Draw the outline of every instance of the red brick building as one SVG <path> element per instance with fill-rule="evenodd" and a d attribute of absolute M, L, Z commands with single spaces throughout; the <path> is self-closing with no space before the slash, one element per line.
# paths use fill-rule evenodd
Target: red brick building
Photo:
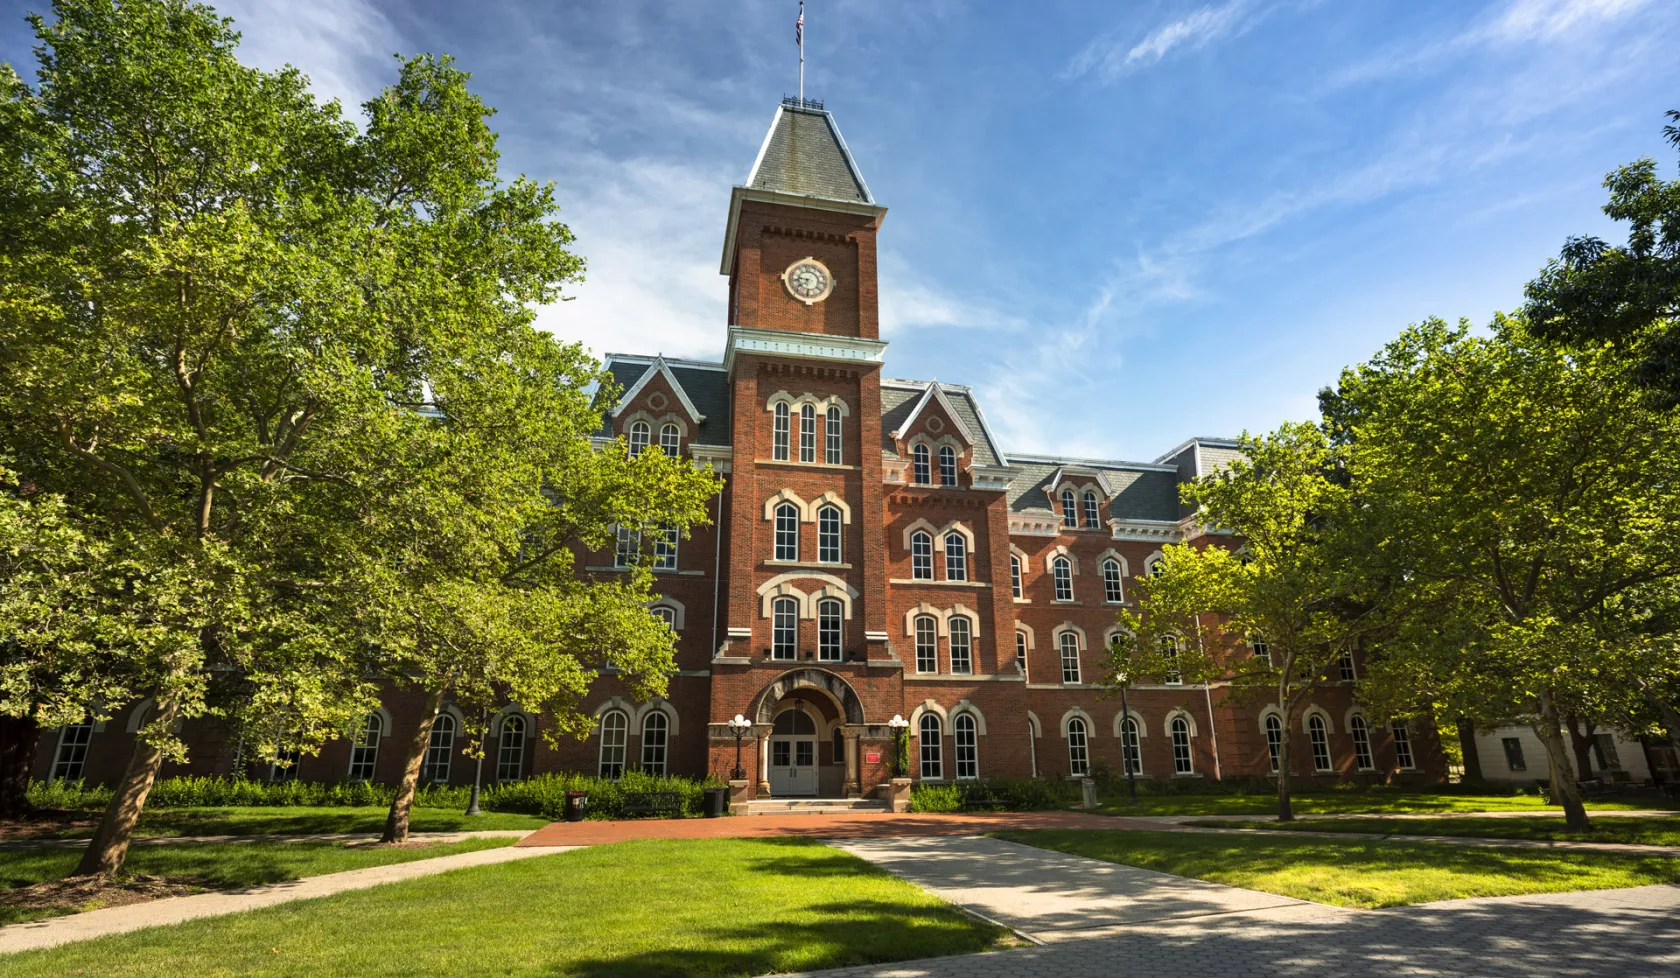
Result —
<path fill-rule="evenodd" d="M 1228 461 L 1237 447 L 1229 440 L 1194 438 L 1148 463 L 1009 453 L 995 439 L 969 387 L 886 377 L 886 343 L 879 338 L 875 241 L 887 211 L 874 200 L 830 113 L 794 98 L 779 107 L 746 183 L 732 191 L 719 270 L 730 278 L 721 360 L 702 362 L 610 353 L 606 365 L 624 389 L 599 437 L 683 455 L 726 476 L 713 524 L 652 548 L 662 596 L 655 606 L 678 633 L 676 672 L 665 699 L 636 703 L 610 675 L 598 681 L 591 737 L 554 751 L 534 735 L 538 719 L 511 708 L 496 721 L 486 781 L 561 769 L 613 774 L 631 765 L 678 774 L 729 776 L 736 760 L 735 716 L 751 721 L 740 753 L 755 796 L 865 796 L 890 777 L 895 716 L 908 723 L 911 775 L 924 783 L 992 777 L 1068 778 L 1103 766 L 1119 774 L 1127 757 L 1149 778 L 1259 778 L 1271 773 L 1268 737 L 1290 736 L 1298 776 L 1330 779 L 1439 781 L 1446 768 L 1433 731 L 1367 721 L 1353 697 L 1353 683 L 1324 691 L 1290 730 L 1259 704 L 1230 702 L 1228 687 L 1159 682 L 1132 689 L 1129 720 L 1098 685 L 1100 652 L 1162 546 L 1205 535 L 1178 497 L 1178 486 Z M 297 765 L 302 778 L 396 780 L 403 731 L 418 703 L 396 695 L 363 733 Z M 114 779 L 127 755 L 126 739 L 74 727 L 43 739 L 39 775 L 69 775 L 75 756 L 88 778 Z M 428 762 L 429 777 L 459 783 L 474 776 L 451 740 L 464 719 L 451 711 Z M 638 558 L 640 540 L 621 530 L 619 549 L 588 556 L 585 573 L 608 576 Z M 190 769 L 231 771 L 238 745 L 209 743 L 206 729 Z M 135 730 L 143 703 L 125 725 Z"/>

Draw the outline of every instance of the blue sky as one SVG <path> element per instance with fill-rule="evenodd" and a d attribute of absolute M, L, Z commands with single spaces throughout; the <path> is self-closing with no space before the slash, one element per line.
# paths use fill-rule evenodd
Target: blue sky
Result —
<path fill-rule="evenodd" d="M 1675 158 L 1660 136 L 1663 110 L 1680 107 L 1680 5 L 1664 0 L 1275 0 L 987 3 L 814 0 L 807 7 L 807 93 L 832 109 L 877 199 L 890 208 L 881 237 L 882 312 L 891 375 L 972 384 L 1007 449 L 1149 460 L 1190 435 L 1228 435 L 1313 415 L 1315 392 L 1409 323 L 1433 315 L 1483 322 L 1520 302 L 1520 288 L 1571 233 L 1616 233 L 1601 211 L 1605 172 L 1647 155 L 1673 177 Z M 244 60 L 302 67 L 322 94 L 358 104 L 392 77 L 392 52 L 451 52 L 498 114 L 505 171 L 554 180 L 589 270 L 573 301 L 542 311 L 543 326 L 595 349 L 716 358 L 725 336 L 725 280 L 716 273 L 730 186 L 743 181 L 779 98 L 796 87 L 795 3 L 788 0 L 410 3 L 375 0 L 240 0 L 217 5 L 245 30 Z M 6 1 L 0 56 L 30 71 L 24 3 Z"/>

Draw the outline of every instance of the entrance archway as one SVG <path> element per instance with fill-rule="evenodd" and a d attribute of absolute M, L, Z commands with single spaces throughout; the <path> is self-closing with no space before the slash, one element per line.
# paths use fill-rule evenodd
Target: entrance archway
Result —
<path fill-rule="evenodd" d="M 762 691 L 755 709 L 755 722 L 762 733 L 759 794 L 780 797 L 850 796 L 858 792 L 857 737 L 865 721 L 860 699 L 846 679 L 822 669 L 804 668 L 784 673 Z"/>

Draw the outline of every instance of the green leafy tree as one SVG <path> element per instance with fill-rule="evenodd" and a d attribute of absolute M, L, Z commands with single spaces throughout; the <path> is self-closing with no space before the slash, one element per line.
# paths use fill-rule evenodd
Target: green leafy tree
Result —
<path fill-rule="evenodd" d="M 1435 320 L 1408 329 L 1370 362 L 1344 372 L 1337 390 L 1324 396 L 1335 423 L 1346 431 L 1364 571 L 1382 583 L 1385 629 L 1380 655 L 1367 671 L 1364 696 L 1397 713 L 1423 697 L 1455 703 L 1481 725 L 1526 715 L 1547 750 L 1553 791 L 1573 829 L 1589 827 L 1561 724 L 1568 715 L 1602 716 L 1615 699 L 1637 695 L 1636 674 L 1668 684 L 1680 666 L 1659 640 L 1672 627 L 1680 570 L 1680 418 L 1642 401 L 1617 352 L 1604 344 L 1566 354 L 1534 339 L 1521 320 L 1498 317 L 1488 337 Z"/>

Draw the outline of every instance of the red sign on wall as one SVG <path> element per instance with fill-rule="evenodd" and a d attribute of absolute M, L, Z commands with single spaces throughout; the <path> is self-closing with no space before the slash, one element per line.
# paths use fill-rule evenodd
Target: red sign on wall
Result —
<path fill-rule="evenodd" d="M 881 755 L 879 751 L 872 751 L 865 754 L 865 762 L 871 764 L 878 764 L 881 760 Z"/>

